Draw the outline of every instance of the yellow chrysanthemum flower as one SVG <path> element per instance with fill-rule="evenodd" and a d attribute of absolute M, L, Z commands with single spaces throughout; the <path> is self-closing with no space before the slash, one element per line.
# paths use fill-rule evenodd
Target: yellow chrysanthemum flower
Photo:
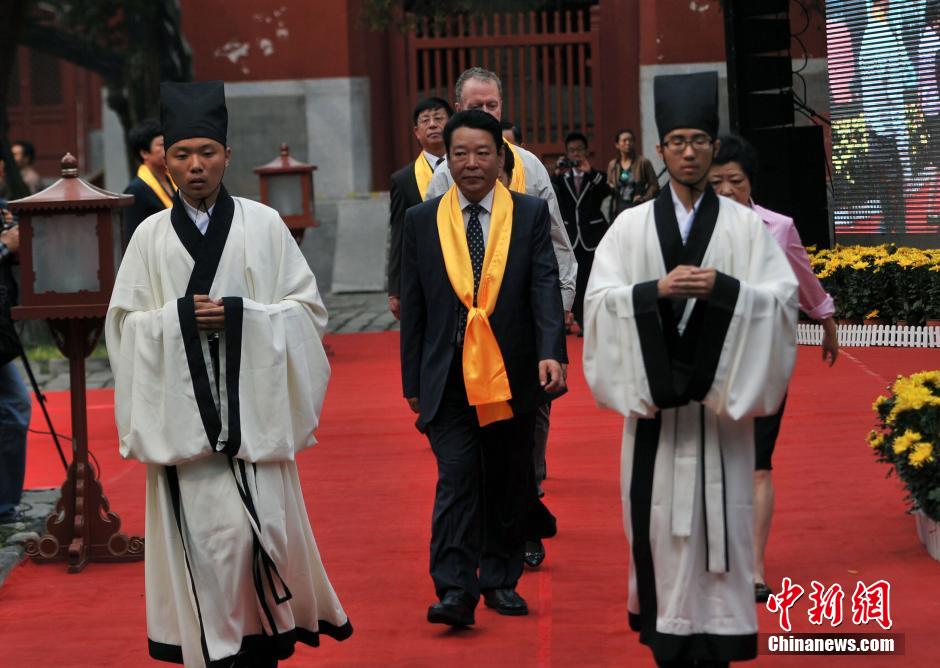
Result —
<path fill-rule="evenodd" d="M 900 455 L 920 442 L 922 438 L 921 434 L 908 429 L 900 436 L 896 438 L 892 446 L 894 453 Z"/>
<path fill-rule="evenodd" d="M 923 466 L 926 463 L 934 461 L 933 450 L 933 444 L 929 442 L 921 442 L 916 444 L 908 456 L 908 462 L 913 466 L 919 468 Z"/>

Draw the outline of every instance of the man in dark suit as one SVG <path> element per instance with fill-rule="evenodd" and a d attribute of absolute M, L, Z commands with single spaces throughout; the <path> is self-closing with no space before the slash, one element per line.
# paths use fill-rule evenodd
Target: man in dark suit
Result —
<path fill-rule="evenodd" d="M 388 264 L 388 295 L 389 307 L 396 319 L 400 319 L 400 297 L 401 245 L 402 229 L 407 209 L 423 202 L 426 189 L 435 168 L 444 161 L 445 149 L 443 139 L 443 128 L 453 112 L 451 106 L 441 98 L 432 97 L 421 101 L 413 111 L 414 134 L 421 148 L 421 152 L 416 159 L 391 175 L 390 180 L 390 220 L 391 234 Z"/>
<path fill-rule="evenodd" d="M 536 407 L 566 389 L 562 363 L 566 361 L 563 316 L 557 264 L 552 246 L 548 208 L 544 200 L 512 192 L 496 182 L 505 151 L 498 121 L 484 111 L 470 110 L 454 114 L 443 132 L 454 185 L 444 194 L 407 211 L 403 236 L 401 300 L 401 353 L 404 396 L 418 416 L 417 427 L 428 435 L 439 468 L 432 526 L 430 570 L 440 602 L 429 607 L 428 621 L 459 626 L 472 624 L 481 591 L 486 605 L 505 615 L 527 615 L 527 604 L 514 590 L 523 569 L 523 521 L 533 498 L 532 447 Z"/>
<path fill-rule="evenodd" d="M 136 175 L 130 182 L 124 192 L 135 196 L 132 205 L 125 209 L 123 222 L 124 244 L 128 243 L 132 234 L 143 220 L 158 212 L 171 207 L 176 188 L 167 172 L 164 157 L 164 144 L 163 131 L 159 123 L 153 119 L 146 119 L 130 130 L 128 140 L 131 149 L 140 162 Z"/>
<path fill-rule="evenodd" d="M 578 264 L 575 299 L 573 309 L 574 318 L 583 331 L 583 304 L 586 287 L 593 263 L 594 251 L 610 225 L 602 213 L 602 201 L 611 194 L 605 174 L 593 168 L 587 158 L 588 144 L 586 136 L 579 132 L 571 132 L 566 136 L 565 143 L 566 155 L 558 163 L 553 183 L 561 212 Z"/>

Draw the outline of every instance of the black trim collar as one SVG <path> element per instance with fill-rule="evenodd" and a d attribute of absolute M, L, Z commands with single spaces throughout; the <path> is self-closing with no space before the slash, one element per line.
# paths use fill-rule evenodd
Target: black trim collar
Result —
<path fill-rule="evenodd" d="M 185 295 L 208 294 L 215 276 L 229 233 L 234 215 L 234 200 L 228 193 L 224 186 L 220 184 L 219 191 L 206 234 L 202 235 L 188 215 L 178 190 L 171 211 L 171 222 L 178 237 L 194 261 L 195 265 Z"/>

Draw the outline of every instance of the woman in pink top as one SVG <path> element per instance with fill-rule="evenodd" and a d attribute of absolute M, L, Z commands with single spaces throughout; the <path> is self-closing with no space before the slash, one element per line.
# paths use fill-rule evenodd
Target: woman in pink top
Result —
<path fill-rule="evenodd" d="M 757 171 L 757 158 L 755 149 L 742 138 L 732 135 L 721 138 L 718 153 L 712 164 L 709 179 L 717 194 L 725 196 L 753 209 L 762 219 L 785 253 L 799 283 L 798 291 L 800 307 L 809 317 L 821 322 L 824 332 L 822 344 L 822 357 L 831 366 L 837 358 L 839 348 L 836 324 L 833 319 L 834 303 L 812 271 L 807 253 L 791 218 L 756 205 L 751 198 L 752 183 Z M 778 434 L 786 398 L 775 415 L 755 420 L 756 457 L 754 487 L 755 599 L 762 603 L 774 592 L 765 584 L 764 557 L 774 505 L 774 490 L 771 477 L 771 457 Z"/>

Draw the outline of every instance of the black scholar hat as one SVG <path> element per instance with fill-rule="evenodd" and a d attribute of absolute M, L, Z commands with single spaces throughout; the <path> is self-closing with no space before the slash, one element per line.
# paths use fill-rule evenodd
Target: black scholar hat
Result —
<path fill-rule="evenodd" d="M 228 119 L 223 82 L 218 80 L 199 82 L 161 82 L 160 87 L 160 118 L 164 133 L 164 142 L 166 149 L 178 141 L 195 137 L 206 137 L 227 146 L 227 127 Z"/>
<path fill-rule="evenodd" d="M 718 104 L 718 72 L 711 71 L 691 74 L 671 75 L 662 75 L 654 77 L 654 95 L 655 115 L 660 141 L 671 131 L 678 128 L 690 128 L 700 130 L 706 133 L 713 139 L 717 137 L 719 127 Z"/>

